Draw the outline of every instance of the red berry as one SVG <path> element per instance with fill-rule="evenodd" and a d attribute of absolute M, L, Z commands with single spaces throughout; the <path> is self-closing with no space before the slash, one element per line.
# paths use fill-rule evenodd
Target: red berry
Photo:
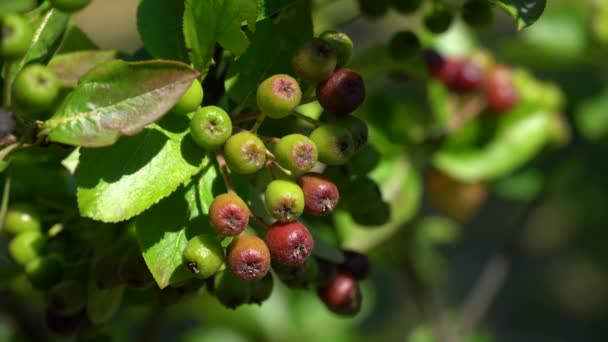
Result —
<path fill-rule="evenodd" d="M 488 72 L 485 81 L 485 92 L 489 108 L 496 112 L 501 113 L 507 111 L 517 104 L 519 97 L 516 89 L 512 81 L 511 71 L 506 66 L 496 66 Z"/>
<path fill-rule="evenodd" d="M 266 234 L 266 243 L 273 259 L 281 264 L 290 265 L 300 265 L 304 264 L 314 248 L 314 242 L 312 236 L 306 227 L 298 221 L 286 223 L 275 222 Z"/>
<path fill-rule="evenodd" d="M 305 202 L 305 211 L 310 214 L 319 216 L 331 213 L 338 204 L 339 196 L 339 192 L 336 186 L 327 178 L 317 173 L 307 173 L 298 179 L 298 183 L 303 190 Z"/>
<path fill-rule="evenodd" d="M 443 63 L 436 71 L 437 73 L 433 75 L 445 85 L 445 86 L 450 87 L 454 84 L 462 68 L 463 62 L 456 58 L 446 58 Z"/>
<path fill-rule="evenodd" d="M 345 259 L 345 261 L 339 265 L 339 269 L 344 272 L 354 277 L 355 279 L 360 280 L 366 279 L 368 277 L 370 270 L 370 263 L 369 258 L 365 255 L 355 251 L 346 250 L 343 252 Z"/>
<path fill-rule="evenodd" d="M 251 281 L 263 278 L 268 272 L 270 268 L 270 254 L 267 245 L 259 238 L 255 236 L 238 236 L 233 241 L 229 247 L 227 257 L 229 268 L 235 276 L 242 280 Z"/>
<path fill-rule="evenodd" d="M 461 63 L 460 67 L 450 85 L 453 90 L 460 93 L 469 92 L 476 90 L 482 85 L 484 78 L 484 74 L 481 68 L 475 64 L 469 61 L 465 61 Z"/>
<path fill-rule="evenodd" d="M 335 277 L 330 280 L 327 284 L 318 288 L 317 293 L 319 297 L 324 303 L 329 310 L 337 314 L 347 316 L 354 316 L 360 311 L 362 299 L 359 287 L 357 281 L 350 275 L 343 273 L 338 273 Z"/>
<path fill-rule="evenodd" d="M 324 109 L 334 114 L 342 115 L 351 113 L 363 103 L 366 94 L 364 82 L 361 76 L 357 73 L 348 69 L 339 69 L 332 74 L 328 79 L 317 86 L 316 95 L 319 102 Z"/>
<path fill-rule="evenodd" d="M 229 193 L 222 194 L 214 198 L 209 209 L 209 216 L 211 224 L 219 234 L 226 236 L 234 236 L 239 234 L 248 226 L 250 212 L 244 201 L 234 192 L 227 192 Z"/>

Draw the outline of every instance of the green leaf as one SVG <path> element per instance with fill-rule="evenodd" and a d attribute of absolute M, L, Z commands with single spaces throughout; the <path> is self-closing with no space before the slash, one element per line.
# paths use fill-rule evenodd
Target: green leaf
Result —
<path fill-rule="evenodd" d="M 81 148 L 78 172 L 78 203 L 81 215 L 105 222 L 116 222 L 128 219 L 140 213 L 170 194 L 202 168 L 203 164 L 208 162 L 204 157 L 204 151 L 198 148 L 188 133 L 174 133 L 154 125 L 133 137 L 123 138 L 114 145 L 109 147 L 94 149 Z M 188 117 L 183 117 L 185 126 L 188 126 Z"/>
<path fill-rule="evenodd" d="M 575 121 L 578 129 L 584 137 L 590 140 L 598 140 L 608 136 L 608 90 L 605 90 L 597 96 L 585 99 L 577 108 L 575 114 Z"/>
<path fill-rule="evenodd" d="M 523 165 L 540 152 L 543 147 L 551 137 L 551 114 L 534 106 L 528 106 L 524 104 L 519 106 L 511 112 L 501 117 L 498 123 L 498 129 L 488 143 L 479 148 L 455 149 L 445 148 L 437 152 L 433 158 L 434 165 L 454 178 L 464 181 L 476 181 L 493 179 L 507 174 Z"/>
<path fill-rule="evenodd" d="M 101 289 L 97 288 L 97 281 L 95 277 L 95 272 L 91 272 L 91 275 L 89 279 L 86 308 L 87 316 L 93 324 L 101 324 L 111 319 L 117 312 L 121 305 L 125 287 L 121 286 L 108 289 Z"/>
<path fill-rule="evenodd" d="M 207 215 L 209 207 L 214 197 L 214 190 L 218 181 L 222 182 L 218 171 L 212 164 L 208 164 L 202 172 L 199 180 L 181 188 L 170 196 L 148 210 L 138 217 L 135 222 L 136 228 L 136 234 L 146 263 L 158 285 L 161 289 L 172 284 L 191 278 L 192 274 L 183 266 L 182 253 L 189 239 L 197 234 L 214 232 L 209 224 Z"/>
<path fill-rule="evenodd" d="M 34 29 L 34 36 L 26 54 L 19 60 L 7 65 L 3 73 L 5 77 L 5 81 L 7 102 L 10 104 L 10 91 L 7 92 L 6 89 L 12 89 L 12 85 L 17 74 L 22 70 L 24 66 L 30 63 L 44 63 L 48 61 L 58 46 L 69 21 L 69 15 L 63 13 L 52 9 L 47 12 L 40 13 L 40 15 L 28 19 Z"/>
<path fill-rule="evenodd" d="M 197 70 L 204 71 L 212 59 L 216 43 L 220 44 L 223 48 L 229 51 L 237 58 L 245 52 L 249 45 L 249 41 L 246 34 L 241 29 L 242 22 L 247 22 L 250 30 L 254 30 L 257 16 L 257 0 L 208 0 L 202 1 L 186 0 L 184 15 L 184 34 L 187 48 L 191 49 L 191 61 Z"/>
<path fill-rule="evenodd" d="M 517 27 L 520 30 L 532 25 L 542 14 L 546 6 L 546 0 L 487 0 L 500 7 L 515 19 Z"/>
<path fill-rule="evenodd" d="M 139 4 L 137 12 L 137 25 L 138 31 L 146 49 L 154 58 L 178 60 L 187 62 L 188 58 L 184 40 L 183 27 L 184 1 L 150 0 L 144 0 Z"/>
<path fill-rule="evenodd" d="M 227 94 L 234 100 L 238 102 L 249 101 L 251 105 L 256 97 L 252 95 L 260 82 L 270 75 L 279 73 L 294 74 L 291 63 L 292 56 L 297 47 L 308 40 L 313 36 L 312 19 L 310 15 L 310 5 L 308 1 L 300 1 L 281 13 L 281 20 L 276 21 L 266 20 L 259 23 L 255 32 L 251 37 L 251 47 L 236 62 L 231 64 L 228 72 L 226 84 Z"/>
<path fill-rule="evenodd" d="M 116 51 L 81 51 L 77 52 L 69 53 L 54 56 L 51 60 L 48 65 L 56 75 L 61 83 L 65 87 L 75 87 L 82 76 L 99 64 L 113 60 L 116 56 Z"/>
<path fill-rule="evenodd" d="M 34 8 L 36 4 L 36 0 L 0 0 L 0 13 L 17 13 L 26 11 Z"/>
<path fill-rule="evenodd" d="M 63 54 L 71 52 L 75 52 L 83 50 L 97 50 L 99 49 L 97 45 L 79 28 L 75 26 L 70 26 L 66 32 L 60 45 L 56 52 L 59 54 Z"/>
<path fill-rule="evenodd" d="M 107 146 L 115 143 L 121 135 L 131 136 L 137 134 L 146 126 L 160 118 L 171 109 L 199 74 L 183 63 L 168 61 L 154 61 L 130 63 L 122 61 L 112 61 L 99 65 L 82 78 L 79 85 L 67 96 L 53 116 L 42 125 L 39 135 L 48 135 L 49 140 L 66 144 L 93 147 Z"/>
<path fill-rule="evenodd" d="M 286 8 L 296 2 L 296 0 L 258 0 L 258 11 L 257 20 L 259 21 L 269 17 L 275 14 L 281 10 Z"/>

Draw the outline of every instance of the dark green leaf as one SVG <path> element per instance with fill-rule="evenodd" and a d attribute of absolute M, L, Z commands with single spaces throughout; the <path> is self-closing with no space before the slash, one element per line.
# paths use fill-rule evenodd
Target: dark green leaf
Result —
<path fill-rule="evenodd" d="M 521 30 L 534 23 L 542 14 L 546 6 L 546 0 L 487 0 L 495 4 L 503 9 L 516 20 L 517 28 Z"/>
<path fill-rule="evenodd" d="M 139 4 L 137 14 L 137 25 L 139 33 L 146 49 L 154 58 L 178 60 L 186 62 L 188 58 L 184 40 L 183 27 L 184 1 L 150 0 L 144 0 Z"/>
<path fill-rule="evenodd" d="M 197 70 L 204 71 L 212 59 L 216 43 L 220 44 L 223 48 L 229 51 L 236 57 L 242 55 L 249 46 L 249 41 L 246 34 L 241 29 L 242 22 L 247 22 L 250 30 L 254 30 L 257 14 L 257 0 L 208 0 L 204 1 L 186 0 L 184 16 L 184 33 L 186 45 L 191 51 L 191 60 Z"/>
<path fill-rule="evenodd" d="M 79 28 L 75 26 L 70 26 L 66 32 L 60 45 L 57 51 L 58 54 L 62 54 L 84 50 L 97 50 L 98 48 L 96 44 Z"/>
<path fill-rule="evenodd" d="M 181 133 L 174 133 L 154 125 L 135 136 L 121 139 L 113 146 L 95 149 L 81 149 L 78 176 L 78 202 L 81 215 L 106 222 L 122 221 L 137 215 L 170 194 L 202 168 L 205 152 L 197 147 L 187 132 Z M 183 116 L 187 128 L 189 119 Z"/>
<path fill-rule="evenodd" d="M 138 133 L 147 125 L 155 121 L 168 112 L 185 92 L 199 74 L 183 63 L 168 61 L 155 61 L 130 63 L 121 61 L 111 61 L 98 66 L 82 78 L 79 85 L 67 96 L 54 115 L 42 125 L 40 135 L 47 135 L 51 141 L 67 144 L 91 147 L 107 146 L 113 144 L 122 135 L 130 136 Z"/>
<path fill-rule="evenodd" d="M 0 0 L 0 13 L 14 13 L 23 12 L 32 9 L 36 4 L 36 0 Z"/>
<path fill-rule="evenodd" d="M 82 51 L 58 55 L 57 55 L 52 58 L 48 65 L 56 75 L 64 87 L 75 87 L 82 76 L 95 67 L 100 64 L 115 59 L 116 55 L 116 51 Z"/>
<path fill-rule="evenodd" d="M 295 3 L 297 0 L 258 0 L 258 13 L 257 20 L 259 21 L 269 17 L 275 14 L 281 10 Z"/>

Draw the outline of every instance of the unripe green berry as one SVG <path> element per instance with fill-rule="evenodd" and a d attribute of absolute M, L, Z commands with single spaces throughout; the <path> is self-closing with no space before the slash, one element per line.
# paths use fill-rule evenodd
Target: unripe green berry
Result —
<path fill-rule="evenodd" d="M 254 134 L 247 132 L 239 132 L 229 138 L 226 142 L 224 149 L 226 162 L 233 171 L 239 174 L 251 174 L 256 172 L 263 168 L 266 162 L 266 151 L 264 143 Z"/>
<path fill-rule="evenodd" d="M 317 84 L 327 79 L 334 71 L 337 61 L 336 51 L 332 45 L 326 41 L 318 38 L 314 38 L 303 45 L 296 50 L 292 62 L 293 67 L 298 77 L 307 81 L 313 84 Z"/>
<path fill-rule="evenodd" d="M 63 12 L 68 13 L 72 13 L 81 10 L 87 6 L 92 0 L 49 0 L 52 6 L 57 9 Z"/>
<path fill-rule="evenodd" d="M 282 118 L 288 116 L 300 103 L 302 93 L 298 83 L 295 79 L 288 75 L 282 74 L 277 74 L 266 79 L 258 86 L 256 96 L 257 105 L 262 114 L 272 118 Z"/>
<path fill-rule="evenodd" d="M 228 267 L 233 274 L 240 279 L 246 281 L 251 281 L 263 278 L 268 272 L 270 268 L 270 253 L 267 246 L 263 240 L 256 236 L 251 236 L 241 235 L 233 239 L 228 249 L 227 258 Z"/>
<path fill-rule="evenodd" d="M 344 67 L 348 63 L 351 58 L 353 50 L 353 43 L 349 36 L 342 32 L 341 32 L 331 30 L 323 32 L 319 38 L 329 43 L 335 49 L 337 58 L 336 65 L 337 68 Z"/>
<path fill-rule="evenodd" d="M 41 290 L 45 290 L 50 288 L 57 284 L 61 280 L 63 271 L 63 265 L 60 258 L 56 255 L 40 256 L 32 260 L 25 265 L 25 273 L 34 287 Z"/>
<path fill-rule="evenodd" d="M 184 263 L 187 269 L 200 278 L 208 278 L 218 272 L 224 261 L 224 251 L 219 241 L 214 237 L 210 235 L 201 234 L 190 239 L 183 253 L 183 257 Z"/>
<path fill-rule="evenodd" d="M 301 188 L 293 181 L 277 179 L 269 183 L 265 191 L 265 201 L 268 212 L 276 219 L 281 222 L 290 222 L 295 220 L 302 214 L 305 203 L 303 192 Z"/>
<path fill-rule="evenodd" d="M 4 222 L 3 229 L 7 233 L 15 235 L 25 231 L 41 231 L 41 219 L 37 208 L 27 204 L 17 204 L 10 207 L 7 211 Z"/>
<path fill-rule="evenodd" d="M 472 27 L 477 28 L 484 28 L 489 26 L 492 24 L 493 18 L 492 6 L 489 2 L 480 0 L 469 0 L 463 5 L 462 10 L 461 16 L 465 23 Z"/>
<path fill-rule="evenodd" d="M 226 269 L 225 271 L 221 272 L 215 276 L 213 286 L 213 294 L 223 305 L 229 308 L 234 309 L 249 302 L 251 297 L 252 291 L 250 282 L 243 281 L 236 277 L 233 273 Z"/>
<path fill-rule="evenodd" d="M 399 61 L 400 60 L 408 59 L 421 51 L 421 44 L 416 34 L 411 31 L 400 31 L 393 35 L 389 44 L 389 51 L 392 58 Z"/>
<path fill-rule="evenodd" d="M 352 136 L 348 129 L 335 124 L 326 124 L 318 127 L 311 133 L 310 137 L 317 147 L 319 161 L 328 165 L 340 165 L 345 163 L 350 159 L 354 152 L 354 141 Z"/>
<path fill-rule="evenodd" d="M 215 150 L 223 145 L 232 134 L 232 123 L 230 118 L 226 112 L 221 108 L 216 106 L 208 106 L 204 107 L 198 108 L 194 114 L 190 123 L 190 132 L 195 143 L 201 147 L 210 150 Z"/>
<path fill-rule="evenodd" d="M 201 83 L 196 79 L 195 79 L 185 93 L 181 97 L 171 110 L 172 113 L 180 115 L 184 115 L 192 112 L 196 110 L 200 105 L 202 101 L 204 96 L 204 92 Z"/>
<path fill-rule="evenodd" d="M 23 17 L 15 14 L 7 14 L 0 17 L 0 59 L 12 60 L 17 59 L 24 55 L 27 51 L 32 41 L 33 35 L 32 28 Z"/>
<path fill-rule="evenodd" d="M 260 305 L 269 298 L 272 293 L 274 285 L 274 279 L 270 271 L 266 276 L 261 279 L 251 282 L 251 296 L 248 303 L 254 303 Z"/>
<path fill-rule="evenodd" d="M 86 291 L 85 284 L 81 281 L 69 279 L 58 284 L 49 290 L 48 295 L 48 304 L 50 309 L 57 314 L 67 316 L 75 314 L 82 310 L 86 303 Z"/>
<path fill-rule="evenodd" d="M 353 144 L 354 152 L 358 151 L 366 145 L 368 140 L 368 126 L 363 120 L 351 115 L 340 117 L 336 120 L 332 122 L 337 125 L 346 128 L 350 133 L 353 138 L 354 146 Z"/>
<path fill-rule="evenodd" d="M 424 24 L 428 31 L 433 33 L 438 34 L 442 33 L 448 30 L 453 20 L 453 16 L 452 12 L 450 8 L 444 4 L 439 3 L 434 5 L 430 12 L 426 13 L 423 20 Z"/>
<path fill-rule="evenodd" d="M 318 155 L 316 146 L 312 140 L 305 136 L 300 134 L 291 134 L 281 138 L 275 147 L 275 152 L 276 160 L 281 166 L 290 171 L 296 176 L 307 172 L 314 167 L 318 159 Z"/>
<path fill-rule="evenodd" d="M 60 86 L 58 79 L 51 69 L 41 64 L 33 64 L 27 66 L 20 71 L 13 84 L 13 95 L 16 102 L 26 110 L 33 113 L 38 113 L 47 110 L 52 106 L 59 94 Z"/>
<path fill-rule="evenodd" d="M 250 211 L 246 203 L 233 191 L 229 191 L 228 193 L 221 194 L 215 197 L 210 206 L 209 213 L 210 223 L 220 235 L 227 236 L 234 236 L 240 234 L 247 226 L 249 222 Z"/>
<path fill-rule="evenodd" d="M 46 246 L 46 238 L 40 231 L 26 231 L 17 235 L 9 244 L 9 251 L 11 256 L 16 263 L 23 266 L 41 255 Z"/>
<path fill-rule="evenodd" d="M 392 7 L 393 8 L 398 12 L 402 14 L 411 14 L 417 11 L 420 7 L 422 3 L 422 0 L 391 0 L 390 3 Z"/>

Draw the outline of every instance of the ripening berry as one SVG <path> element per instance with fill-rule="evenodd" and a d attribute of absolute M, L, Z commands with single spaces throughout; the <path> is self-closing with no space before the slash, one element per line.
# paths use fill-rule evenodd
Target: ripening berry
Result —
<path fill-rule="evenodd" d="M 391 57 L 397 61 L 407 59 L 415 55 L 419 52 L 421 48 L 421 44 L 416 34 L 411 31 L 399 31 L 393 35 L 389 43 L 389 50 Z"/>
<path fill-rule="evenodd" d="M 336 51 L 332 45 L 326 41 L 318 38 L 314 38 L 309 41 L 298 48 L 295 53 L 292 62 L 293 67 L 298 77 L 312 84 L 317 84 L 327 79 L 334 71 L 337 61 L 337 56 Z"/>
<path fill-rule="evenodd" d="M 249 132 L 239 132 L 229 138 L 226 142 L 224 149 L 226 161 L 228 165 L 235 173 L 242 174 L 251 174 L 256 172 L 263 168 L 266 162 L 266 149 L 262 140 L 255 135 Z"/>
<path fill-rule="evenodd" d="M 486 76 L 484 87 L 488 105 L 495 113 L 501 113 L 509 110 L 517 104 L 519 97 L 516 89 L 513 83 L 511 71 L 506 66 L 496 66 L 490 70 Z"/>
<path fill-rule="evenodd" d="M 451 81 L 450 88 L 455 91 L 461 93 L 469 92 L 474 91 L 480 88 L 483 83 L 484 79 L 484 74 L 482 69 L 472 62 L 468 61 L 464 61 L 460 63 L 460 68 L 456 73 L 453 80 Z"/>
<path fill-rule="evenodd" d="M 357 280 L 363 280 L 367 278 L 369 274 L 371 266 L 369 259 L 366 255 L 358 252 L 349 250 L 342 251 L 346 260 L 339 265 L 339 269 L 343 272 L 349 274 Z"/>
<path fill-rule="evenodd" d="M 33 35 L 32 27 L 28 23 L 23 17 L 15 14 L 4 14 L 0 19 L 0 59 L 9 60 L 17 59 L 23 56 L 27 51 L 32 41 Z"/>
<path fill-rule="evenodd" d="M 369 134 L 367 124 L 361 119 L 351 115 L 341 117 L 332 122 L 338 125 L 344 127 L 350 132 L 354 143 L 353 147 L 355 152 L 359 151 L 363 147 L 367 144 Z"/>
<path fill-rule="evenodd" d="M 195 112 L 190 123 L 190 132 L 193 139 L 198 146 L 210 151 L 215 150 L 222 146 L 232 134 L 232 123 L 230 118 L 226 112 L 221 108 L 216 106 L 199 107 Z"/>
<path fill-rule="evenodd" d="M 266 79 L 258 86 L 256 96 L 257 105 L 261 113 L 271 118 L 282 118 L 290 115 L 295 108 L 300 104 L 302 93 L 298 83 L 295 79 L 288 75 L 284 74 L 277 74 Z"/>
<path fill-rule="evenodd" d="M 351 134 L 346 128 L 333 123 L 331 124 L 325 124 L 318 127 L 311 133 L 310 137 L 317 147 L 319 161 L 328 165 L 343 165 L 353 156 L 355 143 Z"/>
<path fill-rule="evenodd" d="M 254 303 L 260 305 L 269 298 L 272 292 L 274 285 L 274 279 L 271 273 L 269 271 L 262 279 L 256 280 L 250 283 L 251 285 L 251 296 L 248 303 Z"/>
<path fill-rule="evenodd" d="M 270 182 L 265 189 L 265 202 L 268 212 L 276 219 L 281 222 L 290 222 L 296 220 L 303 212 L 305 203 L 303 191 L 294 181 L 278 179 Z"/>
<path fill-rule="evenodd" d="M 45 290 L 50 288 L 57 284 L 61 280 L 63 271 L 63 265 L 60 258 L 55 255 L 45 255 L 32 260 L 25 265 L 25 273 L 33 286 L 38 289 Z"/>
<path fill-rule="evenodd" d="M 317 294 L 329 310 L 337 314 L 345 316 L 354 316 L 360 311 L 362 299 L 358 283 L 353 277 L 347 274 L 341 272 L 336 275 L 325 285 L 318 287 Z"/>
<path fill-rule="evenodd" d="M 349 36 L 346 33 L 330 30 L 322 33 L 319 38 L 327 42 L 332 45 L 336 52 L 337 58 L 336 67 L 339 68 L 344 67 L 349 61 L 352 55 L 353 47 L 353 43 Z"/>
<path fill-rule="evenodd" d="M 452 87 L 461 71 L 463 66 L 463 61 L 457 58 L 451 57 L 449 58 L 441 59 L 441 63 L 437 65 L 433 68 L 431 70 L 433 76 L 440 81 L 447 87 Z"/>
<path fill-rule="evenodd" d="M 433 33 L 438 34 L 442 33 L 448 30 L 453 20 L 453 15 L 451 9 L 446 5 L 442 3 L 436 3 L 431 9 L 423 18 L 424 24 L 427 30 Z"/>
<path fill-rule="evenodd" d="M 390 3 L 391 7 L 401 14 L 411 14 L 417 11 L 420 7 L 422 3 L 422 0 L 391 0 Z"/>
<path fill-rule="evenodd" d="M 492 6 L 489 2 L 481 0 L 470 0 L 465 2 L 462 8 L 461 16 L 464 22 L 470 26 L 474 28 L 486 28 L 492 24 L 493 18 Z"/>
<path fill-rule="evenodd" d="M 3 230 L 9 234 L 16 235 L 25 231 L 40 231 L 42 227 L 40 215 L 36 207 L 26 204 L 16 204 L 9 207 L 6 213 L 4 221 Z"/>
<path fill-rule="evenodd" d="M 251 282 L 246 282 L 240 279 L 228 270 L 219 273 L 214 277 L 212 293 L 225 307 L 234 309 L 241 305 L 249 303 L 252 293 Z"/>
<path fill-rule="evenodd" d="M 247 226 L 249 222 L 250 210 L 244 201 L 233 191 L 229 191 L 228 193 L 221 194 L 215 197 L 210 206 L 209 211 L 209 216 L 211 224 L 220 235 L 229 236 L 234 236 L 240 234 Z"/>
<path fill-rule="evenodd" d="M 204 95 L 203 89 L 201 84 L 196 78 L 190 86 L 186 91 L 181 97 L 171 110 L 171 114 L 172 113 L 179 115 L 185 115 L 190 113 L 196 110 L 200 106 L 203 99 Z"/>
<path fill-rule="evenodd" d="M 9 243 L 9 252 L 14 261 L 18 264 L 24 266 L 28 263 L 41 255 L 46 246 L 46 238 L 41 232 L 32 230 L 33 231 L 26 231 L 19 234 Z"/>
<path fill-rule="evenodd" d="M 129 288 L 138 289 L 144 289 L 152 285 L 154 279 L 144 259 L 139 246 L 131 247 L 122 258 L 119 265 L 118 271 L 119 277 Z"/>
<path fill-rule="evenodd" d="M 86 284 L 80 280 L 66 279 L 49 290 L 48 295 L 48 307 L 55 313 L 67 316 L 76 314 L 84 308 L 86 303 Z"/>
<path fill-rule="evenodd" d="M 200 278 L 208 278 L 217 273 L 224 262 L 224 251 L 219 241 L 213 236 L 204 234 L 200 234 L 190 239 L 187 244 L 183 252 L 183 258 L 184 264 L 188 270 L 192 272 L 196 276 Z"/>
<path fill-rule="evenodd" d="M 436 50 L 432 49 L 423 49 L 423 56 L 426 63 L 429 74 L 435 78 L 439 78 L 439 75 L 443 67 L 445 60 L 442 55 L 439 54 Z"/>
<path fill-rule="evenodd" d="M 318 85 L 316 91 L 317 100 L 324 109 L 331 113 L 338 115 L 343 115 L 351 113 L 359 107 L 365 99 L 366 93 L 364 81 L 359 74 L 349 69 L 338 69 L 329 78 Z"/>
<path fill-rule="evenodd" d="M 358 0 L 360 12 L 364 16 L 371 19 L 376 19 L 386 14 L 389 8 L 389 0 Z"/>
<path fill-rule="evenodd" d="M 325 177 L 317 173 L 307 173 L 299 178 L 298 182 L 304 194 L 305 204 L 305 212 L 317 216 L 329 214 L 334 210 L 338 203 L 339 199 L 339 192 L 335 184 Z"/>
<path fill-rule="evenodd" d="M 248 236 L 242 235 L 235 238 L 230 245 L 228 249 L 227 258 L 229 268 L 235 276 L 244 281 L 251 281 L 263 278 L 268 272 L 270 268 L 270 253 L 268 248 L 263 240 L 255 236 Z"/>
<path fill-rule="evenodd" d="M 317 148 L 313 141 L 304 135 L 298 134 L 291 134 L 281 138 L 275 147 L 275 151 L 276 160 L 281 166 L 290 171 L 296 176 L 306 172 L 313 168 L 317 162 L 318 156 Z"/>
<path fill-rule="evenodd" d="M 275 222 L 267 232 L 265 240 L 273 260 L 279 263 L 287 265 L 303 265 L 311 254 L 314 246 L 314 242 L 312 236 L 306 227 L 298 221 L 286 223 Z"/>

